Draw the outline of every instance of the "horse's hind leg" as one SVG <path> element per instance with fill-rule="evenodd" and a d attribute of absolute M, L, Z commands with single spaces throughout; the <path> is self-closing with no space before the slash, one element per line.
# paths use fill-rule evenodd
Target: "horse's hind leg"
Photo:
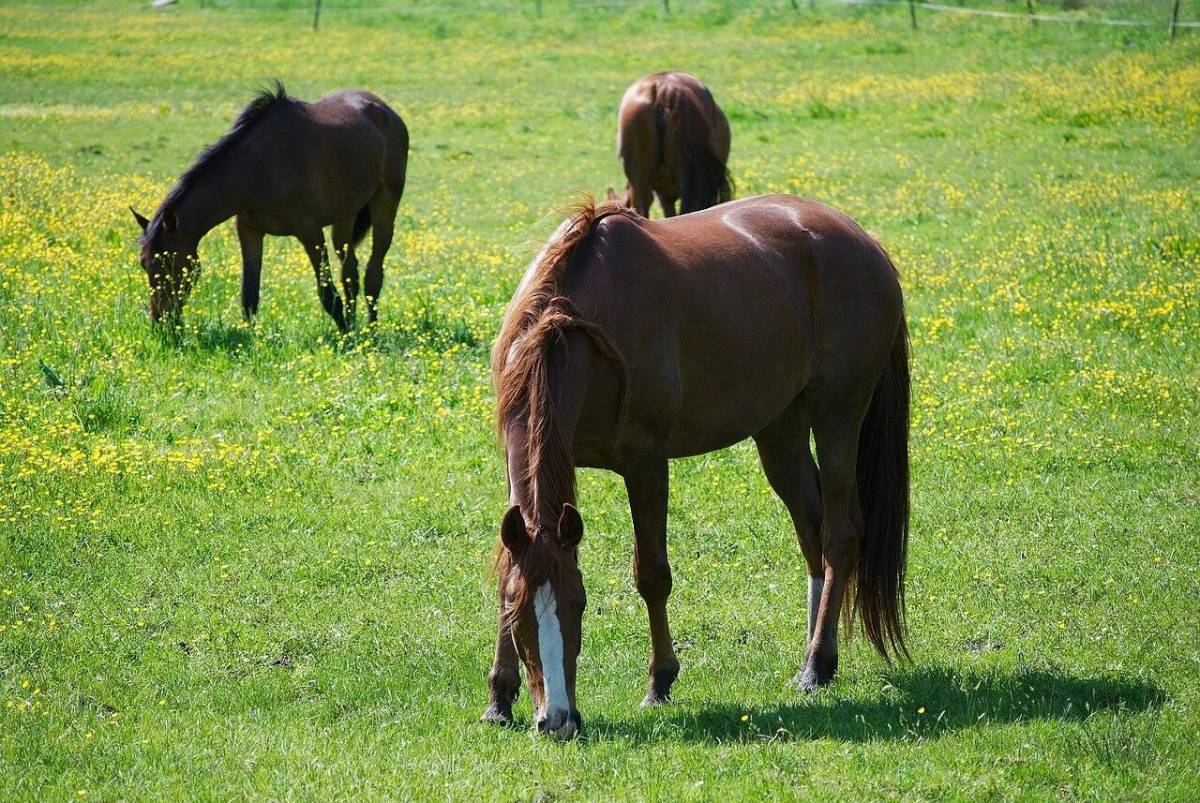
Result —
<path fill-rule="evenodd" d="M 324 232 L 319 225 L 297 236 L 304 246 L 314 270 L 318 295 L 324 309 L 334 320 L 340 331 L 346 332 L 346 325 L 342 300 L 335 289 L 330 270 Z"/>
<path fill-rule="evenodd" d="M 341 263 L 341 280 L 345 302 L 345 315 L 348 326 L 352 326 L 355 318 L 356 302 L 359 290 L 359 273 L 353 234 L 355 217 L 349 219 L 337 222 L 332 226 L 333 245 Z"/>
<path fill-rule="evenodd" d="M 652 644 L 649 687 L 642 706 L 653 706 L 669 702 L 672 685 L 680 670 L 670 633 L 666 607 L 672 586 L 671 570 L 668 559 L 666 538 L 668 489 L 668 462 L 664 459 L 647 464 L 638 470 L 626 473 L 625 479 L 635 531 L 635 549 L 633 565 L 636 586 L 647 605 Z"/>
<path fill-rule="evenodd" d="M 673 217 L 677 214 L 676 204 L 677 200 L 674 196 L 666 195 L 656 191 L 655 195 L 662 209 L 664 217 L 668 218 Z"/>
<path fill-rule="evenodd" d="M 372 223 L 372 248 L 365 273 L 364 288 L 368 310 L 369 323 L 377 322 L 378 302 L 383 283 L 383 262 L 392 242 L 394 230 L 394 223 L 400 197 L 382 189 L 371 200 L 369 205 Z"/>
<path fill-rule="evenodd" d="M 812 419 L 819 471 L 822 516 L 820 532 L 824 581 L 815 626 L 806 657 L 805 664 L 795 682 L 805 692 L 830 682 L 836 673 L 838 662 L 837 635 L 838 621 L 856 564 L 865 523 L 859 505 L 857 486 L 857 454 L 862 421 L 870 396 L 864 399 L 853 397 L 813 410 Z"/>
<path fill-rule="evenodd" d="M 808 570 L 807 633 L 808 642 L 812 643 L 824 582 L 820 536 L 821 516 L 820 483 L 809 445 L 810 427 L 805 409 L 797 402 L 776 421 L 755 436 L 761 462 L 771 487 L 784 503 L 791 517 Z"/>
<path fill-rule="evenodd" d="M 650 207 L 653 200 L 653 193 L 649 184 L 639 179 L 638 181 L 630 180 L 629 193 L 630 205 L 637 213 L 643 217 L 649 217 Z"/>

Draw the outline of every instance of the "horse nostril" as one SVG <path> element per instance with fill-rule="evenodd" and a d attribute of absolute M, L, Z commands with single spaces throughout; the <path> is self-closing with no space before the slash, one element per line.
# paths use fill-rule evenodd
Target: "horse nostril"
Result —
<path fill-rule="evenodd" d="M 539 733 L 545 733 L 548 729 L 548 719 L 544 716 L 537 719 L 537 728 Z"/>

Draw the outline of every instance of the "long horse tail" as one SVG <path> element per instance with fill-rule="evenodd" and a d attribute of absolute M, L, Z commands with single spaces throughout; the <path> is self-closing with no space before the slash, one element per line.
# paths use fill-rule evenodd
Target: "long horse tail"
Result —
<path fill-rule="evenodd" d="M 903 317 L 885 370 L 876 388 L 861 429 L 857 459 L 857 483 L 865 527 L 857 563 L 853 611 L 859 616 L 865 636 L 886 661 L 891 655 L 909 657 L 904 639 L 905 619 L 905 599 L 904 586 L 909 528 L 909 472 L 908 451 L 910 404 L 910 378 L 907 325 Z"/>
<path fill-rule="evenodd" d="M 718 153 L 711 133 L 715 118 L 721 114 L 710 94 L 705 90 L 701 106 L 691 101 L 691 97 L 670 88 L 661 95 L 665 114 L 664 125 L 679 151 L 679 162 L 682 168 L 681 213 L 696 211 L 733 199 L 733 182 L 725 161 Z"/>

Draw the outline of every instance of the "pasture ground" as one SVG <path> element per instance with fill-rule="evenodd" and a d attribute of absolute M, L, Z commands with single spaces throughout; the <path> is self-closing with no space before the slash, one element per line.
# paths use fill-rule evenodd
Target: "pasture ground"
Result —
<path fill-rule="evenodd" d="M 792 11 L 788 3 L 679 3 L 669 20 L 650 2 L 615 9 L 549 2 L 541 19 L 528 13 L 327 2 L 320 33 L 309 31 L 307 4 L 191 3 L 160 13 L 122 2 L 0 7 L 0 797 L 7 799 L 291 798 L 702 799 L 813 797 L 1195 799 L 1200 765 L 1200 491 L 1197 487 L 1200 372 L 1200 36 L 1187 30 L 1168 48 L 1162 32 L 925 16 L 915 35 L 902 9 Z M 730 116 L 739 196 L 784 190 L 843 207 L 883 240 L 903 273 L 913 338 L 913 527 L 909 597 L 913 664 L 887 668 L 858 641 L 844 647 L 840 680 L 811 698 L 787 688 L 804 649 L 804 572 L 783 507 L 770 495 L 749 444 L 672 466 L 672 615 L 684 667 L 673 708 L 638 712 L 649 645 L 643 607 L 630 580 L 631 524 L 617 477 L 584 471 L 582 560 L 589 593 L 578 696 L 587 736 L 565 747 L 532 737 L 524 691 L 515 731 L 480 726 L 496 609 L 487 567 L 506 492 L 491 427 L 487 348 L 521 271 L 568 201 L 619 182 L 613 147 L 615 106 L 626 84 L 666 66 L 701 75 Z M 294 242 L 268 242 L 261 316 L 253 330 L 239 323 L 237 243 L 227 223 L 204 242 L 202 277 L 177 335 L 151 329 L 127 203 L 149 213 L 179 173 L 271 75 L 304 99 L 344 86 L 368 86 L 396 105 L 410 125 L 414 149 L 377 330 L 339 338 L 318 307 L 305 259 Z"/>

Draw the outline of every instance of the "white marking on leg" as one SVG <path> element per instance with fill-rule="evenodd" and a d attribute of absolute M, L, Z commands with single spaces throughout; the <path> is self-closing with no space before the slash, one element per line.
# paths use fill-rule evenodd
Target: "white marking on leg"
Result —
<path fill-rule="evenodd" d="M 808 607 L 808 640 L 811 644 L 814 636 L 824 583 L 824 579 L 809 576 L 808 581 L 807 608 Z"/>
<path fill-rule="evenodd" d="M 533 603 L 538 624 L 538 643 L 543 676 L 543 685 L 546 713 L 557 710 L 569 715 L 570 706 L 566 690 L 563 641 L 557 611 L 556 599 L 548 581 L 538 589 Z"/>

